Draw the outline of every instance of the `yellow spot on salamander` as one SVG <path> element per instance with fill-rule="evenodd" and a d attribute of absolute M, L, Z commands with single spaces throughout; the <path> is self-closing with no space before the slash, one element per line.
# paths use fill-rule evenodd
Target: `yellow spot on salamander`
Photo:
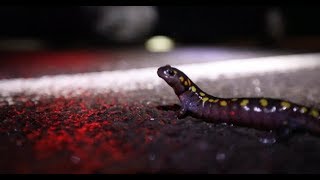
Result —
<path fill-rule="evenodd" d="M 177 74 L 177 71 L 174 70 L 174 74 Z"/>
<path fill-rule="evenodd" d="M 207 101 L 212 102 L 214 101 L 214 99 L 210 99 Z"/>
<path fill-rule="evenodd" d="M 261 106 L 266 107 L 268 105 L 268 101 L 265 99 L 261 99 L 260 102 Z"/>
<path fill-rule="evenodd" d="M 200 92 L 200 96 L 204 96 L 206 95 L 202 92 Z"/>
<path fill-rule="evenodd" d="M 215 103 L 219 101 L 219 99 L 215 99 L 213 102 Z"/>
<path fill-rule="evenodd" d="M 237 98 L 233 98 L 233 99 L 230 100 L 232 101 L 237 101 L 238 99 Z"/>
<path fill-rule="evenodd" d="M 281 105 L 282 107 L 286 108 L 290 108 L 291 106 L 291 104 L 289 102 L 283 101 L 282 100 Z"/>
<path fill-rule="evenodd" d="M 204 102 L 208 101 L 209 98 L 207 97 L 203 97 L 205 98 L 202 98 L 203 103 Z"/>
<path fill-rule="evenodd" d="M 191 86 L 191 82 L 188 78 L 187 80 L 190 87 Z"/>
<path fill-rule="evenodd" d="M 186 87 L 188 85 L 187 81 L 185 81 L 184 84 Z"/>
<path fill-rule="evenodd" d="M 301 113 L 305 113 L 309 110 L 305 107 L 302 107 L 300 110 Z"/>
<path fill-rule="evenodd" d="M 184 81 L 184 77 L 182 76 L 178 78 L 181 80 L 179 81 L 183 82 Z"/>
<path fill-rule="evenodd" d="M 223 106 L 227 106 L 227 102 L 223 100 L 223 101 L 220 102 L 220 105 Z"/>
<path fill-rule="evenodd" d="M 240 104 L 240 106 L 244 107 L 245 106 L 249 103 L 249 100 L 247 99 L 243 99 Z"/>
<path fill-rule="evenodd" d="M 207 97 L 203 97 L 205 98 L 202 98 L 203 103 L 202 106 L 204 106 L 205 102 L 208 101 L 209 98 Z"/>
<path fill-rule="evenodd" d="M 196 92 L 196 88 L 193 86 L 191 86 L 191 88 L 192 92 Z"/>
<path fill-rule="evenodd" d="M 316 109 L 312 109 L 310 113 L 314 118 L 318 118 L 319 117 L 319 113 Z"/>

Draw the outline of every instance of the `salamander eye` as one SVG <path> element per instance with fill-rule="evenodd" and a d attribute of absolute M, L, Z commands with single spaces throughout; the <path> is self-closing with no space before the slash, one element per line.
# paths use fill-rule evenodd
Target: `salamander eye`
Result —
<path fill-rule="evenodd" d="M 174 71 L 172 69 L 168 69 L 167 72 L 170 76 L 173 76 L 174 75 Z"/>

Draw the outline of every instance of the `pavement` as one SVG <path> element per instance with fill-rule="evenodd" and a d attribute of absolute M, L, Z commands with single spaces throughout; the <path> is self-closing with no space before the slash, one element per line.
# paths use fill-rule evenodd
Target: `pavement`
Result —
<path fill-rule="evenodd" d="M 319 54 L 297 55 L 293 52 L 278 52 L 253 49 L 235 49 L 204 47 L 179 48 L 169 53 L 148 53 L 141 50 L 50 52 L 19 54 L 6 54 L 2 56 L 0 88 L 0 173 L 69 173 L 73 174 L 94 173 L 108 174 L 127 173 L 196 173 L 223 174 L 282 173 L 286 174 L 299 173 L 320 173 L 319 159 L 320 142 L 319 138 L 306 134 L 297 134 L 287 142 L 261 143 L 261 137 L 265 132 L 249 128 L 209 123 L 190 117 L 180 120 L 176 118 L 176 112 L 180 106 L 179 101 L 170 87 L 156 75 L 155 69 L 160 65 L 173 64 L 179 67 L 204 90 L 209 93 L 220 97 L 265 96 L 285 99 L 309 106 L 320 108 Z M 258 68 L 250 65 L 257 63 L 265 63 Z M 267 62 L 274 65 L 269 67 Z"/>

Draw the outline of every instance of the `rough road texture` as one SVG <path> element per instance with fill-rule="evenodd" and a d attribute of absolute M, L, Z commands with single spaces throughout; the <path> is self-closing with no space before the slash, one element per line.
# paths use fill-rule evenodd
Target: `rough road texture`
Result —
<path fill-rule="evenodd" d="M 70 98 L 60 97 L 52 97 L 20 94 L 13 97 L 1 97 L 0 108 L 0 173 L 316 173 L 320 172 L 320 139 L 306 134 L 299 134 L 286 143 L 265 144 L 258 142 L 260 131 L 241 127 L 210 124 L 194 118 L 188 117 L 182 120 L 177 120 L 174 113 L 179 107 L 179 103 L 171 88 L 164 83 L 155 89 L 117 93 L 95 93 L 94 90 L 83 92 L 78 96 Z M 197 83 L 202 89 L 211 94 L 222 97 L 259 96 L 266 96 L 286 99 L 311 106 L 320 107 L 319 69 L 287 73 L 274 73 L 231 79 L 221 78 L 215 81 L 202 80 Z"/>

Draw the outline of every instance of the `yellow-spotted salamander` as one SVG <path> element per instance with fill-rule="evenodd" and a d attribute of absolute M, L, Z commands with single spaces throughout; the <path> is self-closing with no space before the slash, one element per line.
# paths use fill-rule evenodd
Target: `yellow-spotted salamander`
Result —
<path fill-rule="evenodd" d="M 310 108 L 291 102 L 285 100 L 269 98 L 221 98 L 210 95 L 203 91 L 181 71 L 169 65 L 166 65 L 159 68 L 157 72 L 158 76 L 163 79 L 171 86 L 181 102 L 181 107 L 177 115 L 179 119 L 185 118 L 188 114 L 196 118 L 200 118 L 208 122 L 219 123 L 225 123 L 254 128 L 262 130 L 270 130 L 276 132 L 277 137 L 288 137 L 295 130 L 300 130 L 308 132 L 315 135 L 320 135 L 320 120 L 319 111 L 314 108 Z"/>

